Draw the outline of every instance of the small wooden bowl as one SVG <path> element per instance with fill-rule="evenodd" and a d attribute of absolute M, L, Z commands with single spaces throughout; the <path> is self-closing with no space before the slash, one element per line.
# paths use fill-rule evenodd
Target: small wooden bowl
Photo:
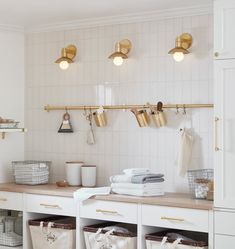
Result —
<path fill-rule="evenodd" d="M 57 181 L 56 184 L 58 187 L 68 187 L 68 182 L 65 180 L 60 180 L 62 181 Z"/>

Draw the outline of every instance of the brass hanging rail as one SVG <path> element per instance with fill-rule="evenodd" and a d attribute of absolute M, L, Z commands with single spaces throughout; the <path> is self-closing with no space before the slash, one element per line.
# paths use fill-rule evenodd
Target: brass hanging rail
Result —
<path fill-rule="evenodd" d="M 48 112 L 50 111 L 61 110 L 94 110 L 99 109 L 100 106 L 86 106 L 88 105 L 82 106 L 52 106 L 48 105 L 44 107 L 44 110 Z M 181 109 L 181 108 L 185 109 L 194 108 L 212 108 L 215 106 L 212 104 L 164 104 L 163 107 L 165 109 Z M 103 105 L 102 107 L 107 110 L 124 110 L 131 109 L 148 109 L 149 107 L 149 105 Z M 157 107 L 157 105 L 152 105 L 152 107 Z"/>

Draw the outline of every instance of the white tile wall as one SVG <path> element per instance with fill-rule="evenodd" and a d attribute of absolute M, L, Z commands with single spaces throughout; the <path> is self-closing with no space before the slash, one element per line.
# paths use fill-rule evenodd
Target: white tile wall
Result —
<path fill-rule="evenodd" d="M 73 126 L 75 131 L 73 134 L 57 134 L 60 125 L 63 112 L 57 111 L 49 113 L 42 110 L 45 104 L 58 105 L 129 104 L 142 104 L 148 102 L 155 103 L 160 100 L 166 103 L 213 103 L 212 70 L 213 65 L 212 58 L 212 15 L 206 15 L 201 16 L 186 17 L 150 22 L 127 24 L 49 33 L 29 34 L 26 39 L 26 63 L 27 67 L 26 104 L 26 123 L 28 130 L 26 138 L 26 158 L 53 160 L 52 181 L 65 178 L 64 171 L 64 161 L 69 160 L 83 160 L 87 163 L 98 165 L 98 181 L 99 185 L 107 184 L 109 175 L 120 173 L 124 168 L 137 167 L 150 167 L 153 171 L 165 173 L 166 179 L 166 186 L 168 191 L 188 191 L 187 180 L 177 176 L 177 167 L 175 163 L 177 157 L 178 147 L 179 127 L 185 118 L 182 114 L 176 115 L 175 110 L 167 111 L 169 127 L 158 129 L 153 127 L 147 128 L 139 128 L 132 113 L 120 111 L 108 112 L 108 128 L 95 128 L 96 145 L 90 146 L 86 144 L 86 136 L 89 125 L 80 111 L 71 112 Z M 192 168 L 213 167 L 212 154 L 212 110 L 197 110 L 188 111 L 196 136 L 193 154 Z M 167 53 L 174 45 L 175 37 L 183 32 L 190 32 L 194 38 L 192 53 L 186 57 L 182 63 L 175 63 Z M 115 43 L 124 37 L 132 40 L 133 46 L 129 59 L 124 62 L 123 66 L 117 68 L 107 57 L 113 52 Z M 78 47 L 78 55 L 75 62 L 67 71 L 63 71 L 53 62 L 60 56 L 60 49 L 71 43 Z"/>

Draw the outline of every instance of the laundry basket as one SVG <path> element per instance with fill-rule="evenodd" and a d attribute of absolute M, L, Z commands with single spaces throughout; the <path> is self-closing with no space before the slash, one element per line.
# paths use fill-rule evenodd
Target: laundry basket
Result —
<path fill-rule="evenodd" d="M 85 239 L 86 249 L 93 249 L 110 248 L 121 249 L 125 248 L 132 249 L 137 249 L 137 237 L 136 232 L 134 227 L 130 225 L 114 223 L 102 223 L 104 224 L 93 225 L 91 226 L 87 226 L 83 228 L 84 234 Z"/>
<path fill-rule="evenodd" d="M 188 231 L 172 230 L 166 230 L 164 231 L 163 231 L 148 235 L 145 236 L 147 249 L 200 249 L 208 249 L 208 236 L 207 234 L 196 232 L 198 233 Z"/>
<path fill-rule="evenodd" d="M 15 183 L 18 184 L 36 185 L 43 184 L 47 184 L 49 180 L 49 168 L 52 162 L 48 161 L 37 161 L 27 160 L 25 161 L 14 161 L 12 162 L 13 170 L 13 174 L 15 179 Z"/>
<path fill-rule="evenodd" d="M 29 224 L 32 241 L 33 249 L 65 249 L 63 248 L 70 249 L 76 249 L 76 219 L 71 217 L 65 217 L 57 216 L 55 217 L 50 217 L 42 219 L 29 220 Z"/>

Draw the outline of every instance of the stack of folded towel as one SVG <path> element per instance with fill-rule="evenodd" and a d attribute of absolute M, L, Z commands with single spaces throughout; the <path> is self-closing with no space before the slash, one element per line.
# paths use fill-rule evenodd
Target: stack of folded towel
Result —
<path fill-rule="evenodd" d="M 145 168 L 135 168 L 131 169 L 127 169 L 122 172 L 125 174 L 112 176 L 110 178 L 112 192 L 118 194 L 130 195 L 139 196 L 160 196 L 164 195 L 164 175 L 162 174 L 157 174 L 151 173 L 149 169 Z"/>

